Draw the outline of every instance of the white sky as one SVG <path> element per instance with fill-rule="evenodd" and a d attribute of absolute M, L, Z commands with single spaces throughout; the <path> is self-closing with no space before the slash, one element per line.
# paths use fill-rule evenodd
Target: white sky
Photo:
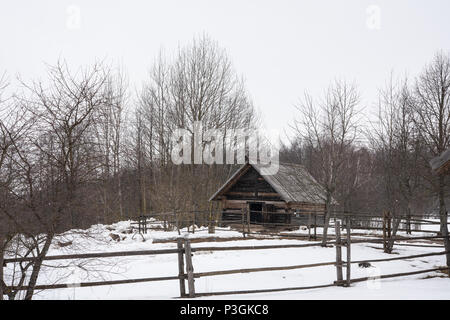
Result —
<path fill-rule="evenodd" d="M 44 62 L 54 64 L 59 57 L 63 57 L 73 66 L 86 65 L 97 59 L 105 59 L 110 62 L 122 64 L 128 73 L 132 85 L 139 88 L 161 47 L 170 52 L 205 32 L 227 49 L 238 73 L 244 75 L 250 95 L 262 114 L 266 129 L 283 130 L 294 116 L 294 105 L 306 90 L 317 96 L 337 77 L 358 83 L 367 113 L 374 111 L 378 89 L 384 85 L 391 73 L 416 75 L 438 50 L 450 51 L 450 0 L 394 0 L 381 1 L 351 0 L 320 0 L 310 1 L 214 0 L 114 1 L 110 0 L 72 1 L 15 0 L 0 2 L 0 72 L 6 71 L 12 81 L 18 73 L 25 79 L 43 76 Z M 380 10 L 380 20 L 376 19 L 369 7 L 376 5 Z M 77 9 L 81 14 L 77 25 Z"/>

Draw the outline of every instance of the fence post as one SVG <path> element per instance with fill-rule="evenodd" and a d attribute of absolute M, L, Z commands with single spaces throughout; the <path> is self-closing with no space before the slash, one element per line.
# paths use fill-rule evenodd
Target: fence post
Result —
<path fill-rule="evenodd" d="M 211 234 L 215 233 L 215 219 L 213 219 L 212 207 L 212 203 L 211 201 L 209 208 L 209 218 L 208 233 Z"/>
<path fill-rule="evenodd" d="M 351 282 L 351 220 L 350 216 L 347 217 L 346 226 L 346 233 L 347 238 L 346 242 L 346 256 L 347 260 L 346 265 L 346 286 L 349 287 Z"/>
<path fill-rule="evenodd" d="M 245 237 L 245 222 L 244 218 L 246 209 L 242 208 L 241 207 L 241 211 L 242 225 L 242 232 L 244 239 Z"/>
<path fill-rule="evenodd" d="M 179 279 L 180 285 L 180 297 L 185 297 L 186 295 L 185 281 L 184 264 L 184 258 L 183 256 L 184 254 L 182 238 L 178 238 L 177 240 L 178 256 L 178 261 L 179 273 L 180 281 Z"/>
<path fill-rule="evenodd" d="M 343 278 L 342 265 L 342 255 L 341 240 L 340 225 L 340 221 L 336 221 L 335 224 L 336 241 L 335 245 L 336 249 L 336 262 L 337 280 L 335 283 L 338 285 L 342 285 Z"/>
<path fill-rule="evenodd" d="M 190 243 L 189 239 L 184 238 L 186 239 L 184 240 L 185 250 L 184 248 L 186 263 L 186 270 L 188 281 L 188 285 L 189 297 L 191 298 L 195 297 L 195 293 L 194 274 L 193 276 L 194 270 L 192 260 L 192 256 Z"/>

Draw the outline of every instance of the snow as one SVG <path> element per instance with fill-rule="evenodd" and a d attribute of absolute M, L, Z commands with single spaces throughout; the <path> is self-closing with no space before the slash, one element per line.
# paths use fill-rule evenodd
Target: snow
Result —
<path fill-rule="evenodd" d="M 307 290 L 237 295 L 226 295 L 206 297 L 200 299 L 450 299 L 450 279 L 443 277 L 442 273 L 435 272 L 411 276 L 355 283 L 349 288 L 335 287 Z M 177 254 L 156 255 L 93 259 L 70 261 L 47 261 L 38 281 L 38 284 L 66 283 L 168 276 L 174 276 L 178 274 Z M 112 225 L 94 225 L 88 231 L 72 230 L 61 236 L 58 241 L 72 241 L 72 245 L 62 248 L 55 242 L 50 249 L 49 255 L 78 253 L 145 250 L 176 248 L 176 242 L 160 242 L 166 240 L 175 239 L 179 236 L 177 231 L 150 230 L 142 237 L 131 232 L 132 221 L 123 221 Z M 194 272 L 201 272 L 245 268 L 294 265 L 335 261 L 335 247 L 324 248 L 318 247 L 254 250 L 228 251 L 205 251 L 195 252 L 193 258 Z M 201 293 L 211 292 L 309 286 L 332 283 L 337 275 L 334 265 L 314 268 L 226 275 L 199 278 L 195 280 L 196 292 Z M 179 296 L 179 280 L 81 288 L 77 287 L 41 291 L 36 293 L 34 299 L 171 299 Z M 217 229 L 214 235 L 208 234 L 207 228 L 196 228 L 195 234 L 187 234 L 187 229 L 181 230 L 181 235 L 194 239 L 211 240 L 191 243 L 193 247 L 297 244 L 311 243 L 305 240 L 289 239 L 243 239 L 240 232 L 224 228 Z M 362 268 L 355 264 L 351 266 L 352 278 L 428 269 L 446 265 L 444 255 L 388 262 L 375 262 L 368 268 Z M 397 246 L 393 256 L 382 252 L 380 244 L 353 244 L 352 249 L 352 260 L 366 260 L 444 251 L 442 248 Z M 122 240 L 117 242 L 110 237 L 111 233 L 119 235 Z M 63 264 L 65 268 L 55 268 L 49 266 L 57 266 Z M 298 230 L 292 233 L 301 233 L 306 231 Z M 4 270 L 11 272 L 10 265 Z M 343 248 L 343 259 L 346 254 Z"/>

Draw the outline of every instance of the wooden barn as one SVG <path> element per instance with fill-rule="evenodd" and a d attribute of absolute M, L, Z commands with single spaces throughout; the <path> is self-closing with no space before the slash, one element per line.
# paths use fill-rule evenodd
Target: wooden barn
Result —
<path fill-rule="evenodd" d="M 272 225 L 281 225 L 290 224 L 293 214 L 306 214 L 325 211 L 325 190 L 308 172 L 302 165 L 280 163 L 278 172 L 273 175 L 261 175 L 262 165 L 246 163 L 211 197 L 209 201 L 220 201 L 222 205 L 222 224 L 240 223 L 249 219 L 251 224 Z"/>

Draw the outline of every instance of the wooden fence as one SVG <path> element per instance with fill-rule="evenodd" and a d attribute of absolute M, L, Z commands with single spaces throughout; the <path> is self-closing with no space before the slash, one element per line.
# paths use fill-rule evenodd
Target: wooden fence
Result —
<path fill-rule="evenodd" d="M 351 261 L 351 244 L 356 243 L 382 243 L 383 239 L 375 239 L 351 240 L 350 223 L 347 224 L 347 230 L 346 239 L 342 239 L 340 233 L 340 223 L 338 220 L 335 225 L 336 237 L 335 241 L 331 241 L 327 242 L 327 246 L 334 245 L 336 249 L 336 260 L 310 264 L 284 266 L 266 267 L 226 270 L 212 271 L 196 273 L 192 269 L 190 278 L 196 278 L 212 276 L 271 271 L 313 268 L 334 265 L 336 268 L 336 280 L 332 283 L 319 284 L 312 286 L 263 289 L 234 291 L 230 291 L 199 293 L 195 292 L 194 283 L 191 284 L 192 288 L 188 295 L 189 297 L 219 295 L 230 295 L 256 293 L 263 293 L 296 290 L 302 290 L 322 288 L 334 286 L 350 286 L 351 283 L 371 280 L 371 277 L 359 278 L 351 279 L 351 264 L 355 264 L 375 262 L 383 262 L 427 257 L 447 254 L 446 250 L 441 252 L 388 258 Z M 280 245 L 250 246 L 222 247 L 213 247 L 191 248 L 189 252 L 206 251 L 253 250 L 259 250 L 280 248 L 297 248 L 317 246 L 322 246 L 322 243 L 315 242 L 315 243 Z M 447 267 L 436 268 L 392 274 L 386 274 L 376 277 L 381 279 L 427 273 L 442 270 L 448 270 Z M 419 237 L 401 238 L 402 240 L 423 239 L 444 239 L 440 236 L 432 236 L 430 237 Z M 346 259 L 344 263 L 342 256 L 342 248 L 346 247 Z M 343 277 L 343 270 L 344 266 L 346 270 L 346 278 Z M 185 241 L 185 246 L 190 246 L 189 241 Z M 180 296 L 186 296 L 183 291 Z"/>
<path fill-rule="evenodd" d="M 195 272 L 192 256 L 197 252 L 208 251 L 216 252 L 225 251 L 258 250 L 293 248 L 303 248 L 317 246 L 323 246 L 321 242 L 279 245 L 208 247 L 192 247 L 189 238 L 177 238 L 177 249 L 169 249 L 94 253 L 47 256 L 45 261 L 59 260 L 123 257 L 131 256 L 154 255 L 176 254 L 178 258 L 178 275 L 132 279 L 60 284 L 37 285 L 34 290 L 58 289 L 72 287 L 89 287 L 98 286 L 174 280 L 179 281 L 180 297 L 185 298 L 192 298 L 202 296 L 272 292 L 313 289 L 335 286 L 349 286 L 353 283 L 373 279 L 369 277 L 361 278 L 351 278 L 351 265 L 360 263 L 383 262 L 419 258 L 448 254 L 446 251 L 423 254 L 378 259 L 358 260 L 351 260 L 351 245 L 357 243 L 384 243 L 385 239 L 352 239 L 351 232 L 351 221 L 348 216 L 345 222 L 346 232 L 345 239 L 341 235 L 341 221 L 337 220 L 334 225 L 335 229 L 335 240 L 326 242 L 326 246 L 334 246 L 336 250 L 336 260 L 309 264 L 282 266 L 274 266 L 211 271 L 205 272 Z M 319 284 L 312 286 L 263 289 L 219 292 L 196 292 L 195 285 L 195 279 L 206 277 L 246 273 L 313 268 L 332 265 L 336 266 L 336 280 L 332 283 Z M 447 266 L 430 269 L 380 275 L 380 279 L 427 273 L 442 270 L 448 270 Z M 424 236 L 420 237 L 396 237 L 391 240 L 438 240 L 444 238 L 441 236 Z M 10 258 L 4 260 L 4 264 L 31 261 L 35 258 L 29 257 L 25 258 Z M 26 290 L 26 286 L 12 286 L 7 289 Z M 346 251 L 345 261 L 342 255 L 344 247 Z M 344 267 L 346 272 L 344 277 Z"/>
<path fill-rule="evenodd" d="M 151 215 L 144 215 L 137 217 L 138 234 L 146 234 L 150 229 L 157 228 L 161 228 L 161 224 L 165 225 L 163 229 L 167 230 L 171 226 L 179 231 L 184 226 L 190 226 L 190 232 L 195 233 L 195 223 L 201 221 L 200 216 L 208 216 L 210 220 L 203 221 L 203 225 L 207 225 L 213 234 L 215 226 L 221 226 L 225 225 L 232 226 L 234 230 L 239 230 L 244 237 L 252 233 L 252 227 L 261 227 L 267 229 L 279 230 L 297 228 L 303 226 L 308 229 L 308 239 L 318 239 L 318 235 L 317 228 L 324 226 L 324 211 L 291 214 L 292 218 L 291 223 L 267 222 L 261 222 L 251 221 L 250 216 L 253 211 L 248 211 L 244 208 L 237 219 L 227 220 L 215 219 L 220 216 L 220 211 L 195 211 L 183 213 L 191 217 L 180 217 L 180 212 L 172 212 L 154 213 Z M 388 212 L 384 212 L 378 216 L 370 215 L 362 213 L 346 212 L 341 212 L 337 211 L 332 214 L 332 219 L 342 221 L 344 228 L 348 217 L 352 219 L 352 230 L 381 231 L 385 239 L 389 239 L 396 231 L 405 231 L 408 235 L 414 232 L 434 234 L 438 234 L 440 231 L 422 230 L 422 226 L 436 226 L 440 224 L 439 222 L 427 219 L 420 215 L 393 215 Z M 398 225 L 394 228 L 394 221 L 398 221 Z"/>

